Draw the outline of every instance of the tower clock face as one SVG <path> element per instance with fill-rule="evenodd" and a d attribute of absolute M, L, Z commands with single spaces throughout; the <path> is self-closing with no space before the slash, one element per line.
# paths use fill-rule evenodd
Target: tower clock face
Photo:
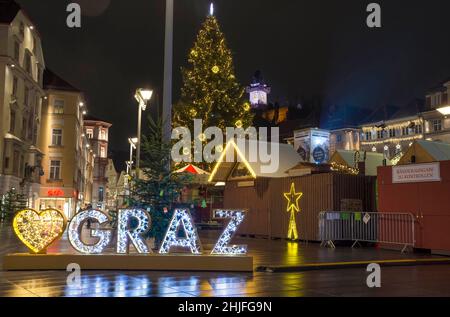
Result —
<path fill-rule="evenodd" d="M 263 91 L 255 91 L 250 93 L 250 100 L 253 105 L 262 104 L 267 104 L 267 94 Z"/>

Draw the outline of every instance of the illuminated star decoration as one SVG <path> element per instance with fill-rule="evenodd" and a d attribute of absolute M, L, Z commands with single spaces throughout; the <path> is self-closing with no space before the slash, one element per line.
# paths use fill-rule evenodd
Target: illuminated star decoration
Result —
<path fill-rule="evenodd" d="M 287 212 L 290 212 L 290 217 L 288 233 L 288 238 L 294 240 L 298 239 L 298 233 L 296 223 L 295 213 L 300 211 L 299 205 L 299 201 L 303 195 L 303 193 L 299 192 L 298 194 L 295 189 L 295 185 L 293 182 L 291 185 L 290 192 L 286 193 L 284 193 L 284 196 L 288 202 L 287 207 Z"/>

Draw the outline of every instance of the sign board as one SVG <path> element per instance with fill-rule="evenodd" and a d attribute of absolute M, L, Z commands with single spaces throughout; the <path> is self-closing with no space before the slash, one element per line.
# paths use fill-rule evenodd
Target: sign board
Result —
<path fill-rule="evenodd" d="M 431 163 L 429 164 L 419 164 L 400 166 L 393 167 L 392 172 L 393 182 L 394 184 L 405 183 L 434 182 L 441 182 L 440 169 L 440 163 Z"/>
<path fill-rule="evenodd" d="M 307 162 L 315 164 L 321 164 L 325 163 L 329 161 L 330 135 L 329 131 L 317 129 L 305 129 L 307 130 L 294 131 L 294 147 L 304 162 Z"/>

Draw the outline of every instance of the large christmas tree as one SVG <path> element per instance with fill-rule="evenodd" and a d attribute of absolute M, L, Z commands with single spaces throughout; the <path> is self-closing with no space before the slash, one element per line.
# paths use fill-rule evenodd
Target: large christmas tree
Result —
<path fill-rule="evenodd" d="M 244 89 L 238 82 L 235 76 L 232 55 L 216 18 L 211 14 L 205 21 L 189 54 L 188 60 L 189 66 L 182 69 L 183 80 L 184 84 L 181 91 L 181 100 L 175 105 L 174 118 L 175 127 L 188 127 L 193 133 L 193 119 L 203 119 L 203 128 L 212 127 L 218 127 L 223 130 L 228 127 L 246 128 L 252 124 L 253 117 L 250 105 L 244 98 Z"/>

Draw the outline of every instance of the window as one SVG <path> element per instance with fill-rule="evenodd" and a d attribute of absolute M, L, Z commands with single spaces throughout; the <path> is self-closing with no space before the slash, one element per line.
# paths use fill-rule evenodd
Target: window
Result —
<path fill-rule="evenodd" d="M 106 133 L 107 132 L 103 129 L 101 129 L 100 132 L 100 140 L 107 140 Z"/>
<path fill-rule="evenodd" d="M 391 138 L 396 137 L 396 130 L 394 129 L 389 129 L 389 137 Z"/>
<path fill-rule="evenodd" d="M 12 109 L 10 111 L 10 127 L 9 132 L 13 134 L 15 133 L 16 114 L 16 111 Z"/>
<path fill-rule="evenodd" d="M 100 156 L 101 158 L 105 158 L 107 157 L 106 153 L 106 149 L 105 146 L 101 146 L 100 149 Z"/>
<path fill-rule="evenodd" d="M 53 129 L 52 132 L 52 145 L 55 146 L 62 146 L 62 129 Z"/>
<path fill-rule="evenodd" d="M 422 126 L 420 125 L 416 125 L 415 128 L 415 133 L 418 134 L 422 134 Z"/>
<path fill-rule="evenodd" d="M 27 138 L 28 140 L 32 140 L 33 136 L 34 128 L 34 114 L 32 113 L 30 113 L 28 117 L 28 121 Z"/>
<path fill-rule="evenodd" d="M 405 136 L 409 135 L 409 128 L 407 127 L 403 127 L 402 130 L 402 135 Z"/>
<path fill-rule="evenodd" d="M 23 116 L 22 123 L 22 129 L 21 133 L 22 139 L 25 139 L 27 134 L 27 121 L 26 116 L 28 115 L 24 114 Z"/>
<path fill-rule="evenodd" d="M 29 89 L 30 88 L 26 87 L 24 89 L 24 105 L 27 106 L 28 106 L 29 100 Z"/>
<path fill-rule="evenodd" d="M 342 141 L 342 135 L 338 134 L 340 135 L 337 135 L 336 140 L 337 143 L 341 143 Z"/>
<path fill-rule="evenodd" d="M 60 180 L 61 165 L 61 161 L 57 160 L 51 160 L 50 165 L 50 180 Z"/>
<path fill-rule="evenodd" d="M 104 200 L 104 189 L 103 187 L 99 187 L 99 189 L 98 198 L 99 202 L 103 202 Z"/>
<path fill-rule="evenodd" d="M 366 131 L 365 136 L 366 141 L 370 141 L 371 139 L 371 132 L 367 132 Z"/>
<path fill-rule="evenodd" d="M 31 75 L 32 73 L 32 68 L 31 57 L 30 53 L 26 52 L 25 54 L 24 67 L 27 73 Z"/>
<path fill-rule="evenodd" d="M 16 40 L 14 43 L 14 53 L 13 51 L 15 61 L 19 63 L 20 65 L 20 45 Z"/>
<path fill-rule="evenodd" d="M 24 37 L 25 33 L 25 26 L 23 22 L 20 22 L 19 29 L 19 34 L 22 36 L 20 37 Z"/>
<path fill-rule="evenodd" d="M 383 139 L 383 130 L 379 130 L 378 132 L 377 130 L 377 139 Z"/>
<path fill-rule="evenodd" d="M 442 130 L 442 120 L 433 120 L 433 130 L 434 132 L 438 132 Z"/>
<path fill-rule="evenodd" d="M 32 40 L 33 46 L 33 50 L 32 48 L 34 54 L 36 55 L 37 47 L 37 42 L 35 37 L 33 35 Z"/>
<path fill-rule="evenodd" d="M 5 157 L 4 162 L 4 169 L 8 169 L 9 167 L 9 157 Z"/>
<path fill-rule="evenodd" d="M 13 175 L 18 176 L 19 170 L 19 151 L 15 150 L 13 154 Z"/>
<path fill-rule="evenodd" d="M 18 81 L 17 77 L 14 76 L 13 79 L 12 94 L 15 97 L 17 97 L 18 85 Z"/>
<path fill-rule="evenodd" d="M 37 83 L 40 83 L 41 81 L 42 71 L 41 67 L 38 67 L 37 70 L 36 79 Z"/>
<path fill-rule="evenodd" d="M 93 139 L 94 135 L 94 133 L 93 129 L 86 129 L 86 134 L 89 139 Z"/>
<path fill-rule="evenodd" d="M 64 108 L 65 104 L 64 100 L 59 99 L 55 99 L 54 102 L 53 109 L 53 113 L 56 114 L 64 114 Z"/>

